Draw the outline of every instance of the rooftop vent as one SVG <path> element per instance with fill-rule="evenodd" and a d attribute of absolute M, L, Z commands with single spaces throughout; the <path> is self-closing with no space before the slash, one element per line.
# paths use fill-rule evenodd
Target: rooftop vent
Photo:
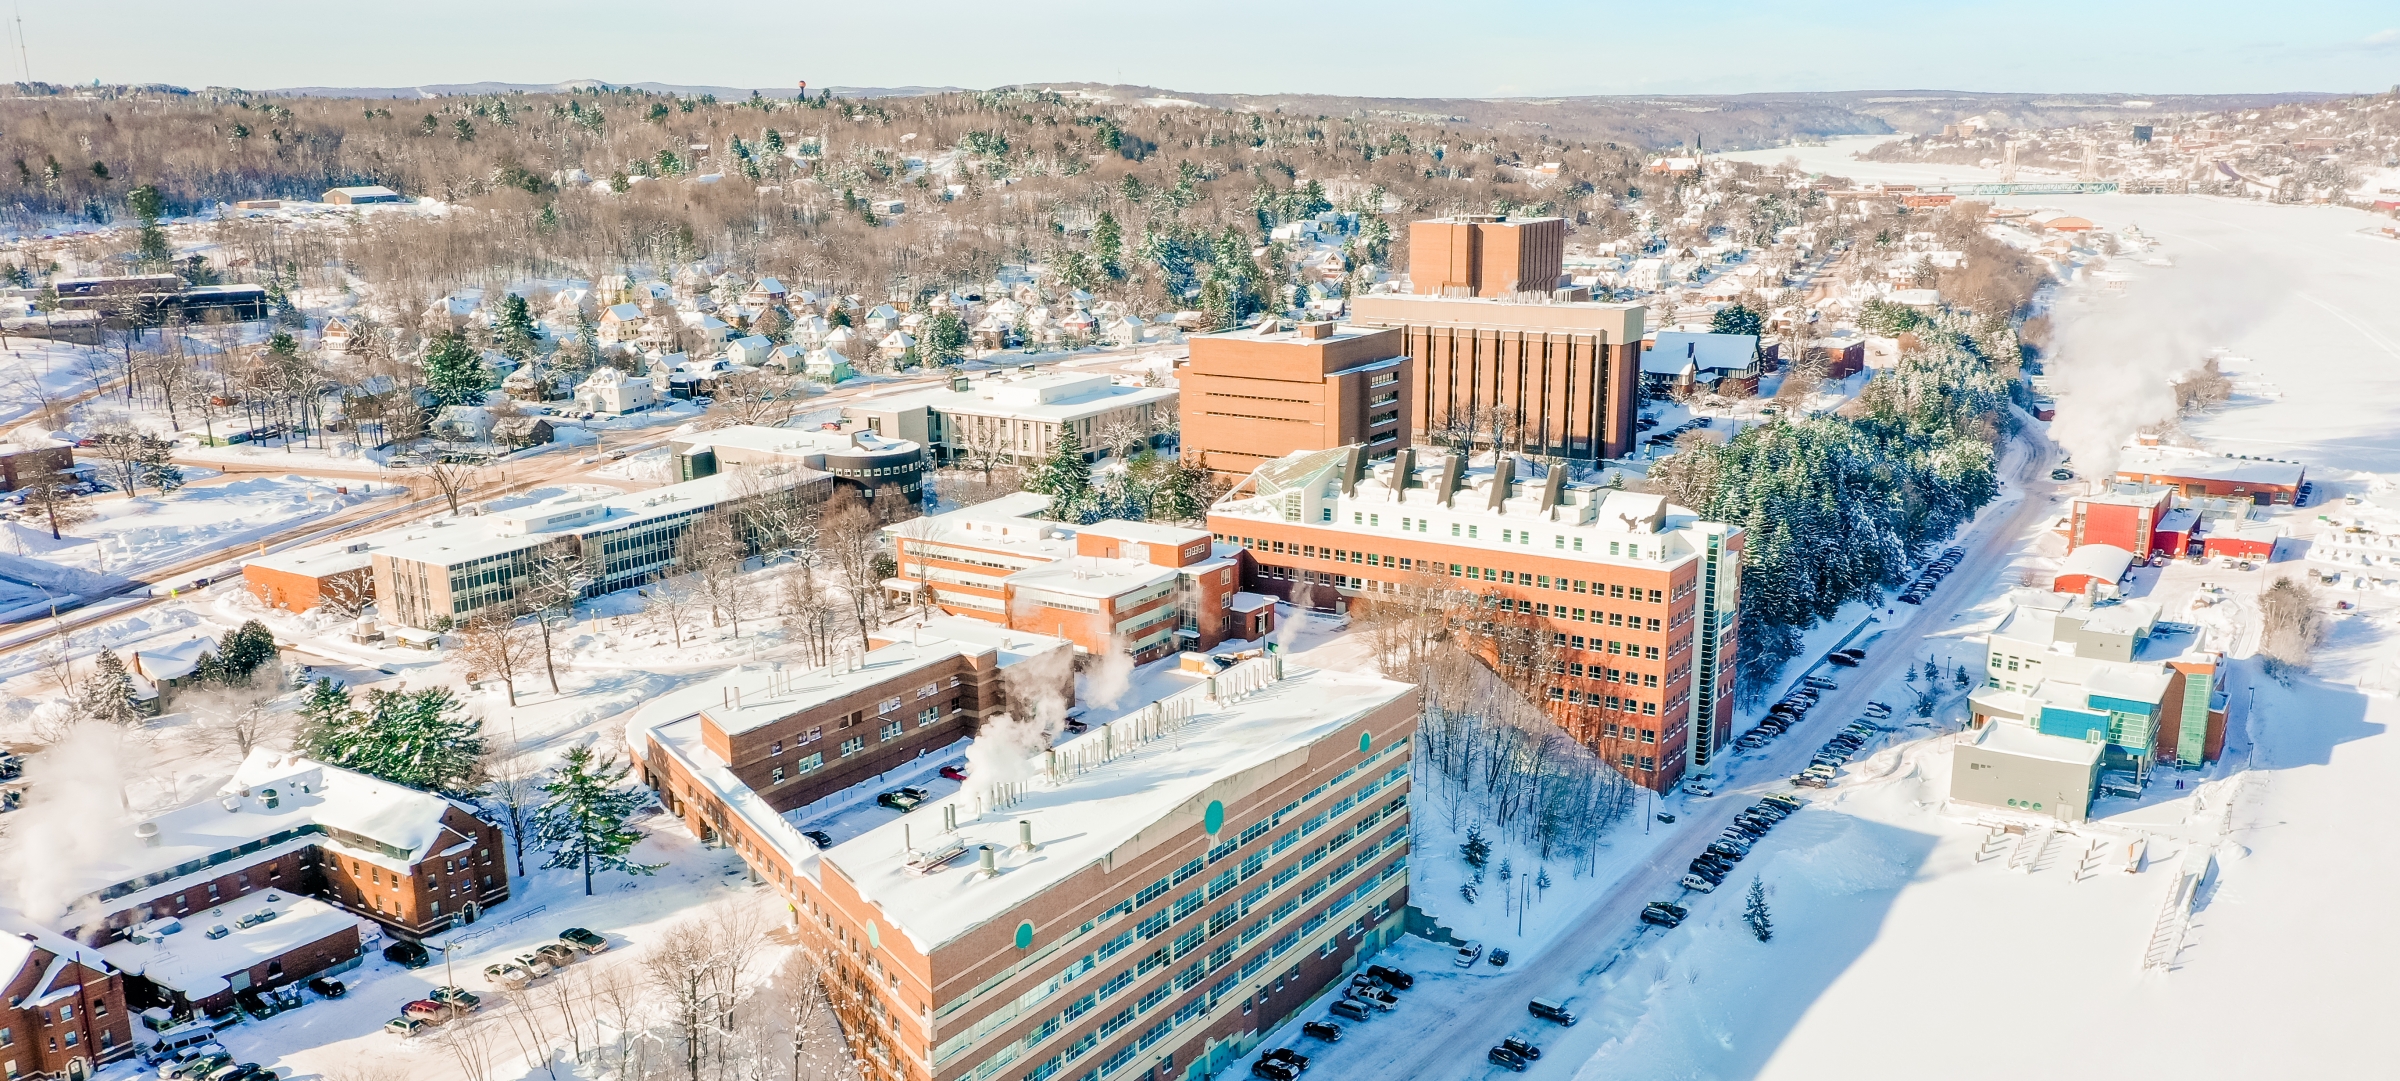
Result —
<path fill-rule="evenodd" d="M 135 824 L 134 833 L 145 847 L 158 847 L 160 843 L 160 831 L 156 821 L 146 821 Z"/>

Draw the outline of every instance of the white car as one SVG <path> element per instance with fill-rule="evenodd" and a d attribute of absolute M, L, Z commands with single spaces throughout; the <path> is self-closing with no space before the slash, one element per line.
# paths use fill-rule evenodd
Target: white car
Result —
<path fill-rule="evenodd" d="M 1683 786 L 1687 793 L 1702 798 L 1712 798 L 1716 793 L 1714 789 L 1704 784 L 1688 782 Z"/>
<path fill-rule="evenodd" d="M 1472 968 L 1481 958 L 1485 948 L 1479 943 L 1470 943 L 1457 949 L 1456 966 L 1463 968 Z"/>

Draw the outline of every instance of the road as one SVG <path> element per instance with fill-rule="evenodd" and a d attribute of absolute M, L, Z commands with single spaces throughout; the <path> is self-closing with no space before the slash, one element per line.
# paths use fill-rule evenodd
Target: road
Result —
<path fill-rule="evenodd" d="M 414 490 L 414 500 L 396 507 L 378 501 L 327 519 L 306 521 L 262 538 L 254 538 L 160 568 L 150 569 L 128 577 L 139 586 L 179 586 L 241 555 L 306 537 L 318 543 L 371 528 L 384 528 L 448 508 L 444 499 Z M 607 463 L 609 455 L 662 441 L 663 430 L 602 430 L 599 446 L 587 449 L 570 448 L 507 466 L 502 484 L 477 488 L 471 497 L 479 501 L 523 491 L 546 484 L 568 482 Z M 73 631 L 177 599 L 162 591 L 131 605 L 110 605 L 35 627 L 28 621 L 0 641 L 0 657 L 31 646 L 61 631 Z M 408 483 L 408 473 L 326 469 L 311 463 L 278 464 L 270 458 L 241 464 L 194 458 L 187 463 L 227 473 L 286 473 L 398 483 Z M 809 399 L 799 408 L 803 414 L 869 396 L 935 383 L 948 378 L 948 372 L 845 387 Z M 1179 348 L 1162 344 L 1136 348 L 1031 359 L 1032 364 L 1053 365 L 1074 360 L 1085 369 L 1114 368 Z M 90 607 L 108 598 L 84 598 L 59 610 L 62 615 Z M 81 402 L 105 392 L 105 386 L 72 399 Z"/>
<path fill-rule="evenodd" d="M 2044 450 L 2021 458 L 2013 506 L 1996 506 L 1957 542 L 1969 553 L 1906 625 L 1884 635 L 1870 646 L 1868 659 L 1856 670 L 1835 669 L 1842 687 L 1826 693 L 1804 722 L 1762 749 L 1719 760 L 1716 798 L 1688 801 L 1676 824 L 1651 826 L 1683 837 L 1625 876 L 1569 930 L 1510 974 L 1488 977 L 1490 993 L 1475 995 L 1450 1014 L 1405 1016 L 1412 1028 L 1406 1039 L 1374 1040 L 1368 1059 L 1338 1058 L 1345 1077 L 1481 1078 L 1508 1074 L 1484 1061 L 1480 1050 L 1515 1032 L 1529 1033 L 1552 1050 L 1530 1072 L 1563 1078 L 1579 1071 L 1602 1037 L 1592 1030 L 1561 1030 L 1529 1018 L 1525 1004 L 1533 997 L 1576 997 L 1579 1014 L 1589 1017 L 1597 1006 L 1590 988 L 1598 977 L 1654 935 L 1672 934 L 1640 923 L 1639 913 L 1650 901 L 1679 899 L 1688 906 L 1741 903 L 1734 889 L 1724 898 L 1689 893 L 1679 885 L 1689 862 L 1743 810 L 1768 792 L 1807 793 L 1787 780 L 1806 767 L 1823 741 L 1862 714 L 1875 688 L 1902 675 L 1925 636 L 1951 629 L 2014 555 L 2018 539 L 2054 507 L 2055 485 L 2037 480 L 2053 452 Z"/>

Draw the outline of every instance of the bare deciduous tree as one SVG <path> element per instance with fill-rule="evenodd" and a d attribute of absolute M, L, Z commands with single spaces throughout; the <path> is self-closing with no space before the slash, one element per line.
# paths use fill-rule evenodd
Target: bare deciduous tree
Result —
<path fill-rule="evenodd" d="M 2265 658 L 2269 671 L 2280 679 L 2288 679 L 2289 673 L 2308 668 L 2314 648 L 2323 640 L 2328 621 L 2311 590 L 2289 576 L 2280 576 L 2258 595 L 2261 622 L 2260 655 Z"/>
<path fill-rule="evenodd" d="M 487 609 L 474 615 L 457 631 L 460 641 L 458 655 L 469 669 L 470 679 L 495 676 L 502 679 L 511 708 L 517 704 L 514 680 L 525 674 L 538 652 L 537 631 L 531 624 L 519 622 L 512 614 L 496 609 Z"/>
<path fill-rule="evenodd" d="M 412 476 L 427 482 L 442 494 L 454 516 L 460 513 L 460 496 L 473 489 L 478 471 L 477 467 L 466 463 L 434 463 L 417 471 Z"/>

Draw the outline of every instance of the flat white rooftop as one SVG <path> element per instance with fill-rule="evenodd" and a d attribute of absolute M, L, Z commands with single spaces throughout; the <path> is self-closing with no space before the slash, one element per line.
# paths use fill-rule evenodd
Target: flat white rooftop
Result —
<path fill-rule="evenodd" d="M 1097 766 L 1024 782 L 1016 802 L 978 816 L 970 800 L 935 801 L 821 853 L 820 860 L 840 873 L 921 949 L 929 951 L 1012 909 L 1075 873 L 1110 860 L 1118 849 L 1156 830 L 1174 832 L 1200 825 L 1202 809 L 1197 800 L 1219 782 L 1254 769 L 1278 769 L 1277 762 L 1417 689 L 1379 676 L 1294 667 L 1286 667 L 1286 677 L 1226 703 L 1208 699 L 1203 685 L 1164 700 L 1193 708 L 1184 727 Z M 906 866 L 910 847 L 925 849 L 954 840 L 964 847 L 953 862 L 931 874 L 919 875 Z M 995 846 L 999 873 L 987 879 L 976 873 L 977 847 Z M 1031 823 L 1037 851 L 1018 853 L 1019 821 Z M 943 805 L 954 806 L 959 822 L 955 835 L 943 833 Z M 1043 774 L 1041 757 L 1027 762 L 1029 777 Z M 1262 672 L 1275 660 L 1248 662 Z M 1140 723 L 1137 718 L 1111 722 L 1124 727 Z M 1089 734 L 1075 746 L 1096 746 Z M 968 789 L 980 787 L 971 774 Z"/>
<path fill-rule="evenodd" d="M 228 976 L 359 925 L 361 919 L 314 898 L 278 889 L 251 894 L 211 909 L 200 909 L 175 921 L 153 921 L 152 926 L 181 924 L 180 930 L 141 942 L 122 940 L 100 947 L 100 953 L 115 967 L 137 974 L 196 1000 L 228 990 Z M 241 922 L 270 913 L 272 917 L 245 927 Z M 213 939 L 207 936 L 218 927 L 226 933 Z"/>

